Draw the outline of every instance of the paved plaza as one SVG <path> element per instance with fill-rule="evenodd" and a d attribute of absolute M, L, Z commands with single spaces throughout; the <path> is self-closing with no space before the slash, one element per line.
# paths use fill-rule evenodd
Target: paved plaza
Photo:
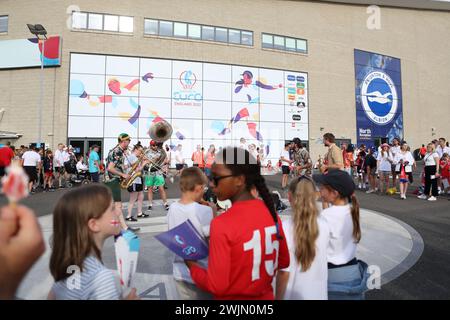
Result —
<path fill-rule="evenodd" d="M 444 196 L 434 203 L 417 199 L 411 194 L 406 201 L 399 200 L 397 195 L 392 197 L 369 194 L 358 191 L 358 197 L 361 203 L 361 211 L 362 239 L 358 247 L 357 257 L 363 260 L 381 272 L 381 288 L 367 293 L 367 299 L 421 299 L 448 298 L 450 294 L 450 278 L 447 265 L 443 262 L 449 259 L 448 233 L 450 221 L 450 203 Z M 141 248 L 136 277 L 134 283 L 142 299 L 178 299 L 173 281 L 172 272 L 172 254 L 153 237 L 159 233 L 167 230 L 166 216 L 167 212 L 163 209 L 161 200 L 155 200 L 151 216 L 130 224 L 140 228 Z M 57 200 L 68 189 L 64 189 L 51 193 L 38 193 L 25 200 L 25 204 L 35 209 L 47 241 L 47 250 L 26 277 L 18 291 L 17 296 L 23 299 L 45 299 L 53 281 L 48 269 L 48 263 L 51 251 L 48 245 L 48 241 L 52 233 L 52 210 Z M 109 239 L 105 244 L 103 259 L 107 268 L 116 269 L 113 240 Z M 179 193 L 176 181 L 168 188 L 169 203 L 178 200 Z M 278 190 L 280 176 L 266 176 L 270 190 Z M 282 220 L 290 216 L 290 207 L 281 213 Z M 126 200 L 128 195 L 124 191 L 123 195 Z M 124 202 L 124 213 L 127 206 Z M 4 202 L 3 197 L 0 202 Z"/>

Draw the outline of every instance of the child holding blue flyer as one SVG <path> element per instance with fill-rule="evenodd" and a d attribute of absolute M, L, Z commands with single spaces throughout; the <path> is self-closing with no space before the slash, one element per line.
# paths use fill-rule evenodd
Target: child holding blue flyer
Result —
<path fill-rule="evenodd" d="M 169 229 L 173 229 L 188 220 L 192 223 L 198 233 L 206 242 L 209 237 L 209 232 L 210 224 L 216 211 L 212 209 L 213 205 L 209 206 L 201 204 L 205 188 L 208 181 L 203 172 L 197 167 L 191 167 L 183 170 L 180 179 L 181 199 L 170 206 L 168 214 L 168 225 Z M 196 300 L 201 300 L 212 299 L 212 295 L 196 287 L 190 275 L 190 273 L 182 258 L 175 255 L 173 263 L 173 274 L 180 299 L 185 300 L 191 299 Z M 207 267 L 207 258 L 198 261 L 201 266 Z"/>
<path fill-rule="evenodd" d="M 99 184 L 93 184 L 71 190 L 62 196 L 55 208 L 53 215 L 53 226 L 54 232 L 51 245 L 52 251 L 50 262 L 50 271 L 55 281 L 47 298 L 61 300 L 113 300 L 122 299 L 122 291 L 117 278 L 113 271 L 108 269 L 103 265 L 101 253 L 105 240 L 120 233 L 121 229 L 119 218 L 121 212 L 116 211 L 111 192 L 107 187 Z M 137 299 L 136 290 L 132 289 L 125 299 L 130 300 Z"/>

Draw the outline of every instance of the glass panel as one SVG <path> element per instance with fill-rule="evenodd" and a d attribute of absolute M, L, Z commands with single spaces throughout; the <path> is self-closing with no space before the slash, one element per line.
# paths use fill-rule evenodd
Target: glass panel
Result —
<path fill-rule="evenodd" d="M 174 25 L 174 36 L 179 37 L 186 37 L 187 35 L 187 25 L 188 24 L 184 23 L 175 22 Z"/>
<path fill-rule="evenodd" d="M 286 50 L 289 51 L 296 51 L 296 39 L 290 38 L 286 38 Z"/>
<path fill-rule="evenodd" d="M 189 38 L 198 39 L 202 38 L 201 37 L 201 26 L 199 25 L 195 25 L 189 24 L 188 26 Z"/>
<path fill-rule="evenodd" d="M 133 17 L 120 16 L 119 23 L 119 31 L 121 32 L 132 33 L 134 29 L 134 25 L 133 24 L 134 20 Z"/>
<path fill-rule="evenodd" d="M 158 33 L 158 21 L 156 20 L 145 19 L 144 26 L 144 33 L 147 34 L 157 35 Z"/>
<path fill-rule="evenodd" d="M 296 40 L 297 46 L 297 51 L 303 52 L 306 53 L 307 51 L 307 41 L 302 39 L 298 39 Z"/>
<path fill-rule="evenodd" d="M 73 12 L 72 17 L 72 28 L 79 29 L 86 29 L 87 27 L 87 13 L 79 12 Z M 0 19 L 0 26 L 1 24 L 1 17 Z"/>
<path fill-rule="evenodd" d="M 168 21 L 160 21 L 160 25 L 159 34 L 162 36 L 173 36 L 173 23 Z"/>
<path fill-rule="evenodd" d="M 245 45 L 248 45 L 252 46 L 253 44 L 253 32 L 243 31 L 241 33 L 241 43 Z"/>
<path fill-rule="evenodd" d="M 214 41 L 214 27 L 202 26 L 202 40 L 207 40 Z"/>
<path fill-rule="evenodd" d="M 284 41 L 284 37 L 276 36 L 274 36 L 274 47 L 275 49 L 284 50 L 285 48 Z"/>
<path fill-rule="evenodd" d="M 227 42 L 227 29 L 223 28 L 217 28 L 216 26 L 215 31 L 216 31 L 215 36 L 215 41 L 222 42 Z"/>
<path fill-rule="evenodd" d="M 117 16 L 109 15 L 105 15 L 104 18 L 104 30 L 109 31 L 118 31 L 119 19 L 119 17 Z"/>
<path fill-rule="evenodd" d="M 89 13 L 89 21 L 88 28 L 92 30 L 102 30 L 103 28 L 103 15 L 99 14 L 95 14 Z"/>
<path fill-rule="evenodd" d="M 229 29 L 229 42 L 232 43 L 240 44 L 240 38 L 241 38 L 240 34 L 240 30 Z"/>
<path fill-rule="evenodd" d="M 271 35 L 263 34 L 262 37 L 262 44 L 263 48 L 273 48 L 273 36 Z"/>

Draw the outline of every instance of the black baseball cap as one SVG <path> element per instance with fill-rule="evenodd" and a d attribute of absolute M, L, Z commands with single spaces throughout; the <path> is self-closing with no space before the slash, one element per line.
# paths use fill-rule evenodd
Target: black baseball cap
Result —
<path fill-rule="evenodd" d="M 346 197 L 350 197 L 354 193 L 355 189 L 355 185 L 353 180 L 350 175 L 346 172 L 341 170 L 335 169 L 333 169 L 324 174 L 319 174 L 313 175 L 313 180 L 318 184 L 325 185 L 329 186 L 338 192 L 341 196 Z"/>

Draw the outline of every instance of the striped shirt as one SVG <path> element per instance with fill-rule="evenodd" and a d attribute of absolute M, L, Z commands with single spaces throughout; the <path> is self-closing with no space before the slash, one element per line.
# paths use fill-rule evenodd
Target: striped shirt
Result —
<path fill-rule="evenodd" d="M 78 279 L 76 279 L 77 275 L 75 274 L 68 278 L 57 282 L 51 287 L 56 300 L 116 300 L 121 299 L 122 293 L 118 279 L 115 275 L 112 270 L 107 269 L 95 256 L 89 256 L 84 260 L 83 267 L 83 271 L 78 275 Z"/>

